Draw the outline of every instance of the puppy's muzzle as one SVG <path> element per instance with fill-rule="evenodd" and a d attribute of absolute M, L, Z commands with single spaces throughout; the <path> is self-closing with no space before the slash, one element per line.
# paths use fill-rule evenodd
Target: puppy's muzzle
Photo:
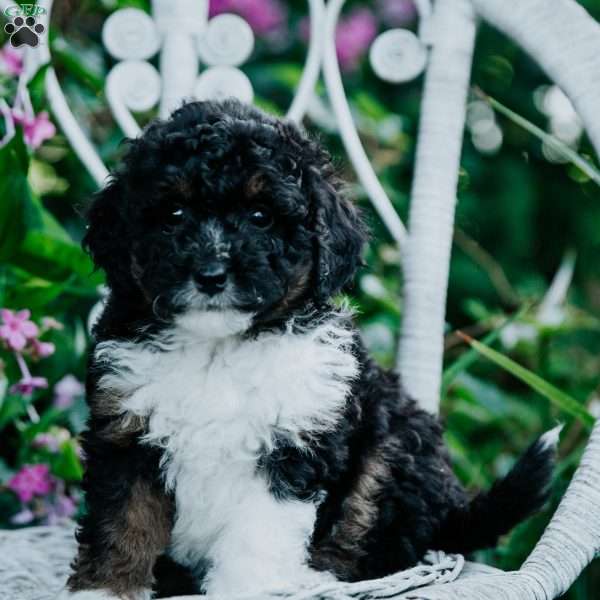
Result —
<path fill-rule="evenodd" d="M 219 263 L 212 263 L 196 271 L 194 278 L 195 284 L 198 290 L 210 296 L 213 296 L 223 291 L 227 284 L 229 274 L 226 265 Z"/>

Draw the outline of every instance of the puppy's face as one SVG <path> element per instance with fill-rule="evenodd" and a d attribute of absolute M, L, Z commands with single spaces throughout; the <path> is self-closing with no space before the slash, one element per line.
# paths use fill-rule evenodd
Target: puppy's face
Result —
<path fill-rule="evenodd" d="M 155 123 L 133 142 L 110 184 L 98 195 L 89 212 L 89 229 L 84 242 L 98 265 L 106 270 L 108 282 L 115 293 L 137 290 L 162 318 L 189 310 L 234 309 L 252 313 L 259 321 L 281 316 L 307 300 L 323 302 L 351 278 L 358 263 L 364 231 L 354 208 L 338 192 L 331 165 L 325 153 L 293 125 L 276 120 L 252 108 L 233 102 L 188 104 L 174 114 L 169 121 Z"/>

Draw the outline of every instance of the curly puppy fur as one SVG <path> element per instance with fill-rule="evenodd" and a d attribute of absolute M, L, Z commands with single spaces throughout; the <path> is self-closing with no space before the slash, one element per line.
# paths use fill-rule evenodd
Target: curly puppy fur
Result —
<path fill-rule="evenodd" d="M 85 490 L 88 509 L 78 532 L 79 550 L 66 593 L 68 598 L 149 598 L 152 593 L 184 593 L 176 584 L 224 594 L 312 584 L 335 578 L 347 581 L 383 576 L 416 564 L 429 548 L 463 553 L 495 544 L 500 536 L 543 504 L 552 469 L 553 445 L 546 436 L 532 446 L 507 477 L 471 499 L 452 473 L 438 420 L 405 395 L 395 374 L 382 369 L 369 358 L 347 311 L 333 309 L 329 299 L 351 281 L 359 262 L 366 232 L 357 209 L 346 199 L 327 154 L 297 126 L 233 101 L 188 103 L 166 120 L 152 123 L 138 139 L 130 140 L 126 156 L 91 205 L 85 244 L 98 267 L 105 270 L 111 294 L 95 330 L 96 345 L 91 352 L 87 390 L 91 414 L 83 442 L 86 459 Z"/>

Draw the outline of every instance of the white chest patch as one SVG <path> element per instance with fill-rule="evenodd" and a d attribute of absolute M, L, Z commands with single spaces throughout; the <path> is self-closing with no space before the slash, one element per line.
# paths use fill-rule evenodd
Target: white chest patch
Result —
<path fill-rule="evenodd" d="M 176 558 L 192 566 L 205 558 L 216 559 L 220 553 L 218 540 L 226 536 L 235 525 L 253 536 L 263 537 L 275 554 L 285 550 L 280 546 L 293 545 L 288 553 L 303 553 L 306 536 L 310 534 L 314 519 L 314 506 L 303 503 L 288 503 L 285 515 L 268 491 L 266 483 L 256 472 L 256 459 L 263 450 L 273 448 L 275 433 L 283 433 L 300 446 L 306 435 L 326 431 L 334 427 L 345 404 L 351 382 L 357 372 L 357 362 L 350 349 L 352 335 L 335 316 L 313 329 L 301 332 L 265 333 L 254 339 L 244 339 L 240 334 L 248 325 L 249 319 L 235 312 L 186 314 L 169 333 L 151 343 L 103 342 L 97 346 L 96 358 L 111 368 L 101 379 L 98 386 L 124 396 L 123 413 L 147 417 L 149 426 L 145 441 L 164 449 L 164 474 L 167 487 L 175 491 L 176 519 L 171 550 Z M 273 530 L 287 527 L 298 530 L 292 539 Z M 237 531 L 233 537 L 247 542 L 248 538 Z"/>

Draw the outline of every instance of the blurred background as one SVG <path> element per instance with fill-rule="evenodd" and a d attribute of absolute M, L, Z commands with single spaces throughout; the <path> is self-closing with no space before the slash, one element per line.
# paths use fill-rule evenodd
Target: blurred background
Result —
<path fill-rule="evenodd" d="M 593 153 L 571 104 L 519 48 L 488 26 L 482 24 L 478 36 L 462 164 L 447 310 L 446 366 L 442 404 L 447 439 L 458 475 L 468 486 L 485 486 L 509 469 L 516 456 L 539 434 L 560 422 L 565 423 L 551 506 L 518 528 L 500 547 L 476 558 L 506 569 L 517 568 L 536 542 L 573 474 L 588 436 L 591 416 L 600 416 L 600 178 Z M 52 523 L 83 511 L 79 486 L 82 470 L 77 437 L 86 419 L 83 391 L 90 310 L 97 303 L 102 278 L 78 246 L 85 227 L 81 216 L 96 186 L 53 123 L 43 92 L 43 69 L 29 85 L 33 114 L 24 114 L 17 104 L 17 85 L 23 54 L 9 46 L 5 35 L 0 44 L 0 139 L 14 122 L 16 135 L 0 149 L 0 478 L 0 526 L 10 528 Z M 382 182 L 402 219 L 406 220 L 423 78 L 407 84 L 391 85 L 376 78 L 367 59 L 369 46 L 378 33 L 394 27 L 416 28 L 416 9 L 411 0 L 348 1 L 338 27 L 336 43 L 346 90 L 365 147 Z M 108 165 L 114 165 L 122 151 L 122 137 L 109 112 L 102 86 L 113 63 L 100 42 L 103 22 L 112 11 L 129 5 L 149 10 L 147 0 L 60 0 L 54 9 L 50 39 L 54 64 L 73 111 Z M 402 309 L 400 255 L 369 204 L 348 163 L 321 84 L 305 124 L 329 147 L 355 201 L 363 207 L 372 231 L 365 267 L 348 293 L 355 306 L 366 342 L 382 365 L 393 366 Z M 232 11 L 244 17 L 255 32 L 256 44 L 252 57 L 242 68 L 254 85 L 256 103 L 270 112 L 284 115 L 301 74 L 309 32 L 305 2 L 274 0 L 210 0 L 211 15 Z M 567 597 L 573 600 L 593 600 L 600 595 L 600 567 L 596 561 L 584 573 Z M 482 340 L 498 353 L 487 357 L 465 346 L 456 329 Z M 541 379 L 516 378 L 514 363 L 500 359 L 507 357 Z M 595 17 L 600 20 L 600 0 L 580 0 Z M 146 123 L 153 114 L 141 114 L 138 122 Z"/>

